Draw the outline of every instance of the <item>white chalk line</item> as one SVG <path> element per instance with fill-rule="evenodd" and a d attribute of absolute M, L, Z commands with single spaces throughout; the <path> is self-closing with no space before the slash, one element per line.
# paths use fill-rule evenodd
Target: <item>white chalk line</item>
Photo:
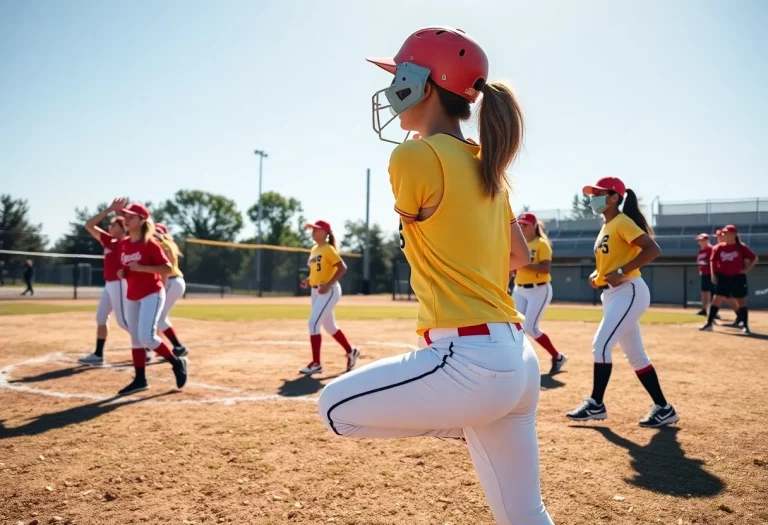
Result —
<path fill-rule="evenodd" d="M 15 368 L 36 364 L 57 362 L 77 365 L 77 361 L 70 358 L 63 351 L 50 354 L 13 363 L 0 368 L 0 388 L 17 392 L 63 399 L 80 399 L 92 401 L 109 401 L 109 404 L 136 398 L 116 398 L 112 395 L 85 393 L 71 393 L 37 388 L 23 384 L 10 382 L 11 374 Z M 198 382 L 188 382 L 186 386 L 216 391 L 226 392 L 237 395 L 219 398 L 170 400 L 148 399 L 141 402 L 162 405 L 174 404 L 189 405 L 204 405 L 208 404 L 231 405 L 244 402 L 285 401 L 316 402 L 317 396 L 285 396 L 280 394 L 258 393 L 250 393 L 241 389 Z M 306 345 L 306 341 L 268 340 L 254 340 L 250 341 L 207 341 L 195 343 L 192 347 L 254 345 L 258 344 L 276 346 Z M 360 344 L 363 346 L 375 346 L 413 350 L 418 348 L 403 343 L 373 341 Z M 113 365 L 106 363 L 101 366 L 93 366 L 93 370 L 104 369 L 126 372 L 133 371 L 133 367 L 128 365 Z M 166 377 L 148 376 L 152 381 L 169 382 L 173 380 Z M 124 350 L 132 347 L 115 347 L 111 350 Z"/>

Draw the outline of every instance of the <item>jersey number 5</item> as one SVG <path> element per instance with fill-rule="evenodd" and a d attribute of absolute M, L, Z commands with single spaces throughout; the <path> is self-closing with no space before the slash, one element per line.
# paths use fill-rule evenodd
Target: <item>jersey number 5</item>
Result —
<path fill-rule="evenodd" d="M 401 250 L 403 250 L 405 246 L 405 239 L 402 233 L 403 228 L 402 219 L 399 223 L 399 230 L 400 246 Z"/>
<path fill-rule="evenodd" d="M 609 235 L 605 235 L 602 239 L 600 243 L 600 248 L 602 249 L 602 253 L 604 254 L 608 254 L 609 252 L 609 247 L 608 243 L 609 239 Z"/>

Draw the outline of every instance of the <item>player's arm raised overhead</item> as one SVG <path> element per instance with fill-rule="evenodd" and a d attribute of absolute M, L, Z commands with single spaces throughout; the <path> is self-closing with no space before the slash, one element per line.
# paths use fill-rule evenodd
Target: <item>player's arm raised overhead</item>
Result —
<path fill-rule="evenodd" d="M 103 236 L 109 235 L 107 232 L 98 226 L 109 214 L 117 211 L 125 207 L 128 203 L 127 199 L 121 198 L 115 198 L 109 207 L 100 212 L 86 222 L 85 226 L 90 235 L 97 241 L 102 242 Z"/>

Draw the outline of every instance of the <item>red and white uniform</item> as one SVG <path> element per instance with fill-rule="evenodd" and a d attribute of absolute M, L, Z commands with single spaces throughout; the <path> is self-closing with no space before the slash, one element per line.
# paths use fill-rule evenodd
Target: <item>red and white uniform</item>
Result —
<path fill-rule="evenodd" d="M 147 348 L 154 350 L 162 344 L 162 340 L 157 336 L 157 326 L 166 298 L 162 278 L 157 274 L 143 272 L 131 271 L 129 265 L 134 263 L 146 266 L 154 266 L 168 264 L 168 259 L 158 243 L 153 240 L 133 242 L 128 238 L 120 240 L 120 263 L 126 274 L 127 290 L 126 313 L 133 348 Z"/>
<path fill-rule="evenodd" d="M 711 275 L 711 270 L 710 263 L 713 246 L 709 245 L 708 246 L 699 250 L 697 257 L 697 264 L 698 270 L 700 275 Z"/>
<path fill-rule="evenodd" d="M 756 256 L 747 245 L 739 243 L 730 244 L 724 243 L 720 243 L 713 248 L 711 256 L 712 265 L 716 275 L 733 276 L 741 274 L 744 268 L 744 263 L 745 259 L 754 260 Z"/>
<path fill-rule="evenodd" d="M 103 258 L 105 286 L 101 294 L 96 315 L 97 324 L 106 325 L 113 311 L 118 325 L 125 330 L 129 330 L 124 308 L 126 296 L 126 283 L 117 276 L 117 271 L 121 268 L 120 257 L 119 240 L 108 233 L 102 232 L 100 236 L 100 241 L 104 249 L 104 260 Z"/>

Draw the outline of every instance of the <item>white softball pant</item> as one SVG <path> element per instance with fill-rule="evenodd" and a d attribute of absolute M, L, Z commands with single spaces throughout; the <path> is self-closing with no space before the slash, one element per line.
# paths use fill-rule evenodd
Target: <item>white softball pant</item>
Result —
<path fill-rule="evenodd" d="M 124 280 L 106 281 L 101 294 L 96 313 L 96 320 L 98 325 L 107 325 L 111 313 L 114 312 L 116 321 L 119 326 L 125 330 L 129 331 L 128 325 L 124 308 L 127 287 Z"/>
<path fill-rule="evenodd" d="M 168 316 L 176 301 L 183 297 L 186 287 L 185 280 L 181 277 L 168 278 L 165 289 L 166 297 L 165 304 L 161 313 L 158 327 L 162 332 L 173 326 L 168 317 Z"/>
<path fill-rule="evenodd" d="M 342 291 L 340 284 L 336 282 L 325 295 L 317 293 L 317 289 L 313 288 L 311 292 L 312 309 L 309 321 L 309 331 L 310 335 L 316 335 L 320 334 L 321 325 L 331 336 L 339 330 L 335 320 L 334 309 L 341 297 Z"/>
<path fill-rule="evenodd" d="M 475 467 L 496 522 L 505 525 L 536 524 L 553 524 L 541 499 L 536 421 L 540 384 L 539 363 L 530 342 L 516 325 L 497 323 L 489 325 L 491 336 L 458 337 L 456 329 L 430 330 L 431 346 L 412 352 L 379 360 L 339 377 L 325 387 L 318 402 L 318 409 L 327 428 L 339 436 L 359 438 L 395 438 L 425 436 L 466 438 Z"/>
<path fill-rule="evenodd" d="M 164 306 L 166 296 L 164 288 L 157 292 L 147 296 L 138 301 L 126 300 L 126 312 L 131 340 L 132 348 L 137 349 L 142 348 L 157 349 L 163 342 L 157 334 L 157 328 L 160 316 Z"/>
<path fill-rule="evenodd" d="M 539 328 L 539 324 L 545 310 L 552 300 L 552 287 L 550 282 L 542 285 L 531 288 L 527 288 L 517 285 L 514 288 L 512 296 L 515 303 L 516 310 L 524 315 L 524 319 L 523 326 L 526 333 L 537 340 L 543 333 Z"/>
<path fill-rule="evenodd" d="M 595 363 L 612 363 L 612 349 L 618 343 L 630 364 L 636 372 L 649 366 L 651 362 L 645 350 L 641 334 L 639 320 L 650 304 L 650 292 L 644 280 L 639 276 L 626 281 L 618 286 L 604 290 L 601 297 L 604 315 L 593 340 L 593 354 Z"/>

